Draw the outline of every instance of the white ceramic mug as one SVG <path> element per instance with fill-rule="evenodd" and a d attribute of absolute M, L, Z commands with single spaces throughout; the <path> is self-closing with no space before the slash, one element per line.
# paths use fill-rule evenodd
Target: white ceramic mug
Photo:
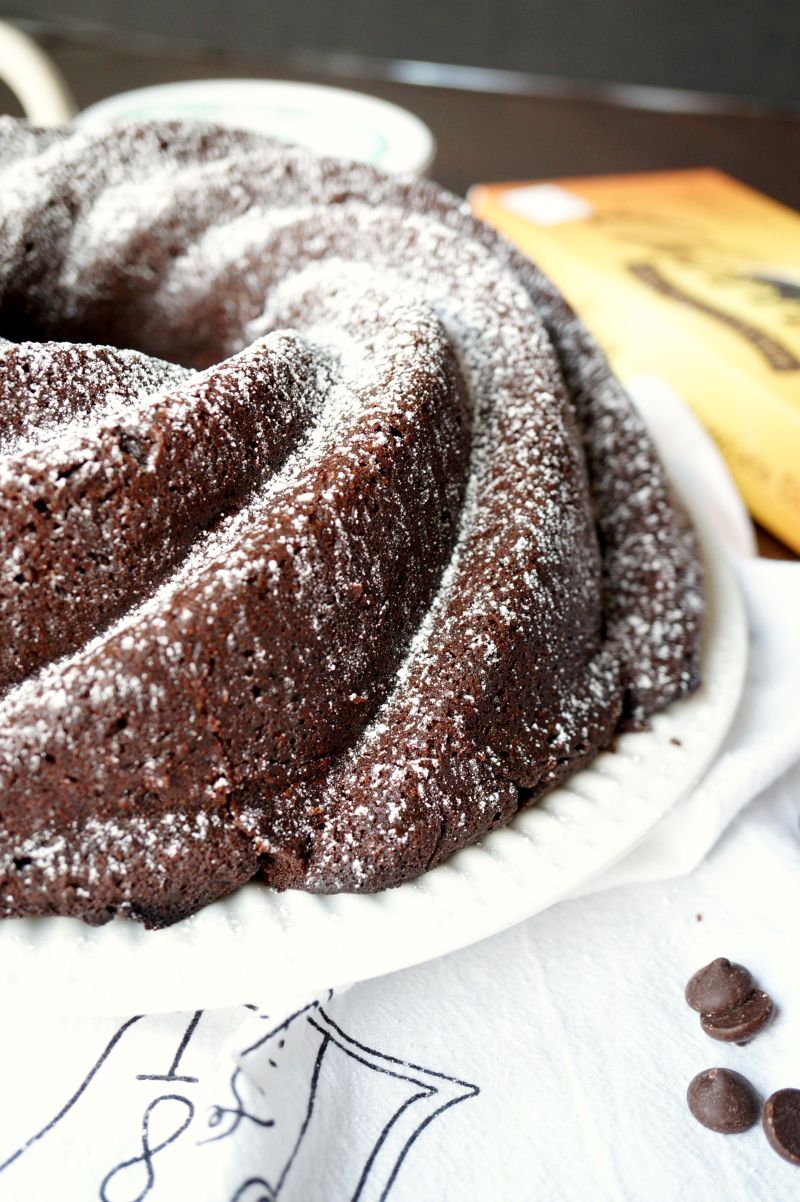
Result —
<path fill-rule="evenodd" d="M 35 41 L 14 26 L 0 20 L 0 78 L 14 92 L 21 104 L 26 116 L 32 123 L 42 126 L 56 126 L 69 122 L 78 110 L 67 84 L 55 63 Z"/>

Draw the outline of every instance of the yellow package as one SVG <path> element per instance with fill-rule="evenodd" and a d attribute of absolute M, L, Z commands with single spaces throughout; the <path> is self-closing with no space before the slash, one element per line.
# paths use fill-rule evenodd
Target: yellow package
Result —
<path fill-rule="evenodd" d="M 754 517 L 800 552 L 800 215 L 713 169 L 583 178 L 528 184 L 479 185 L 469 193 L 474 212 L 508 236 L 555 281 L 598 339 L 621 382 L 630 384 L 643 373 L 658 375 L 685 398 L 714 436 Z"/>

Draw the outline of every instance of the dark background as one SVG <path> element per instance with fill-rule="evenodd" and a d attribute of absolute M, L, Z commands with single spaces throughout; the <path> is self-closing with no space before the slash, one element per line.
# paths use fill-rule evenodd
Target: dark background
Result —
<path fill-rule="evenodd" d="M 127 49 L 220 54 L 224 56 L 287 60 L 304 52 L 344 52 L 373 58 L 406 59 L 508 70 L 589 82 L 612 82 L 719 93 L 800 111 L 800 3 L 796 0 L 134 0 L 0 0 L 0 16 L 35 21 L 52 30 L 93 37 L 124 36 Z"/>
<path fill-rule="evenodd" d="M 429 175 L 462 196 L 474 182 L 714 166 L 789 205 L 800 209 L 800 118 L 786 106 L 791 100 L 800 115 L 800 0 L 730 0 L 726 3 L 679 0 L 476 0 L 369 0 L 195 0 L 142 0 L 137 4 L 112 0 L 0 0 L 0 16 L 15 19 L 38 38 L 61 68 L 81 108 L 112 94 L 138 87 L 184 79 L 238 77 L 301 79 L 344 86 L 381 96 L 416 113 L 433 130 L 439 149 Z M 501 71 L 500 77 L 456 74 L 455 80 L 431 73 L 435 86 L 414 86 L 404 80 L 402 57 Z M 0 110 L 22 115 L 15 98 L 0 84 Z M 649 92 L 661 87 L 699 89 L 703 92 Z M 619 84 L 646 88 L 645 94 L 619 91 Z"/>

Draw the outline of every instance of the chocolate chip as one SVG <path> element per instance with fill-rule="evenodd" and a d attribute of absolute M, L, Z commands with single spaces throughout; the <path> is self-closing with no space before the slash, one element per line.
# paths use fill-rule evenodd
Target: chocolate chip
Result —
<path fill-rule="evenodd" d="M 738 1072 L 722 1068 L 713 1068 L 700 1073 L 692 1079 L 687 1091 L 687 1101 L 690 1111 L 697 1121 L 711 1130 L 726 1134 L 734 1134 L 748 1130 L 756 1124 L 759 1114 L 759 1097 L 751 1083 Z"/>
<path fill-rule="evenodd" d="M 777 1153 L 792 1164 L 800 1165 L 800 1089 L 786 1088 L 773 1093 L 763 1106 L 762 1123 L 768 1142 Z"/>
<path fill-rule="evenodd" d="M 744 1003 L 720 1014 L 701 1014 L 701 1025 L 703 1030 L 714 1039 L 742 1044 L 746 1043 L 756 1035 L 771 1019 L 774 1013 L 774 1003 L 768 994 L 756 989 Z"/>
<path fill-rule="evenodd" d="M 755 988 L 755 982 L 750 973 L 744 966 L 731 963 L 727 958 L 718 958 L 694 974 L 686 986 L 685 995 L 687 1003 L 694 1009 L 704 1014 L 712 1015 L 724 1012 L 740 1005 L 748 998 Z"/>

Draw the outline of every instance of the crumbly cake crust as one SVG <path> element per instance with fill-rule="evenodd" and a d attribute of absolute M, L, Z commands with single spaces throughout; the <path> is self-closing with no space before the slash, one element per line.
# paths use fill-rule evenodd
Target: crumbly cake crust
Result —
<path fill-rule="evenodd" d="M 650 439 L 592 339 L 545 276 L 435 184 L 315 157 L 257 136 L 189 123 L 130 124 L 106 133 L 53 134 L 0 119 L 0 455 L 0 914 L 72 914 L 95 924 L 124 913 L 155 927 L 173 922 L 256 875 L 272 885 L 326 892 L 379 890 L 408 880 L 511 817 L 590 759 L 615 733 L 696 688 L 702 603 L 694 535 L 675 510 Z"/>

